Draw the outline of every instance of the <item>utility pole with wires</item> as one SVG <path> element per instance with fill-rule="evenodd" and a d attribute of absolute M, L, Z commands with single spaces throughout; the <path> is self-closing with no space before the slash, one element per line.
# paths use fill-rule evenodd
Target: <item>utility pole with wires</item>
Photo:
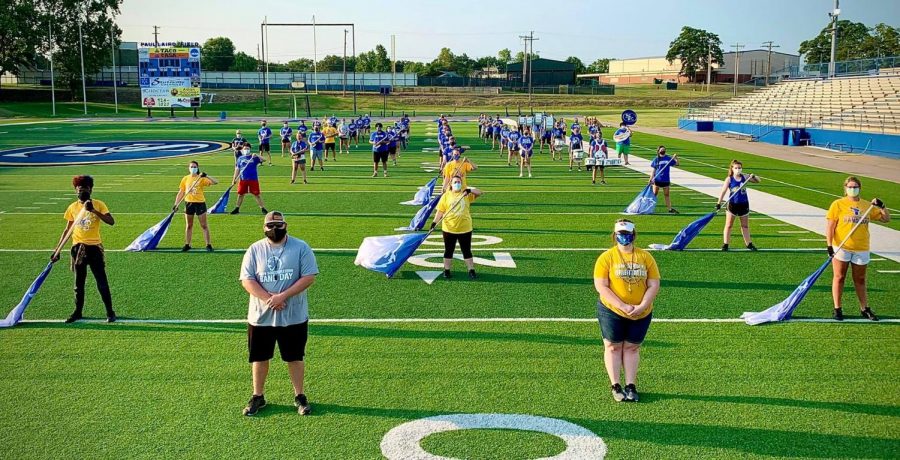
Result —
<path fill-rule="evenodd" d="M 391 76 L 392 87 L 396 85 L 395 79 L 396 75 L 396 48 L 395 37 L 396 37 L 393 33 L 391 36 L 391 66 L 392 78 Z"/>
<path fill-rule="evenodd" d="M 779 48 L 779 45 L 774 45 L 774 41 L 767 41 L 762 43 L 763 46 L 767 46 L 768 50 L 768 55 L 766 69 L 766 86 L 769 86 L 769 82 L 772 74 L 771 66 L 772 50 L 774 48 Z"/>
<path fill-rule="evenodd" d="M 153 27 L 154 31 L 153 33 L 154 37 L 154 41 L 155 47 L 159 48 L 158 34 L 159 36 L 159 27 L 155 25 Z"/>
<path fill-rule="evenodd" d="M 527 75 L 528 84 L 527 88 L 530 102 L 532 99 L 532 87 L 533 65 L 531 57 L 534 53 L 533 46 L 533 42 L 540 39 L 534 38 L 534 31 L 532 30 L 527 36 L 523 35 L 518 37 L 523 40 L 525 45 L 523 60 L 523 73 L 522 82 L 524 87 L 525 80 Z"/>
<path fill-rule="evenodd" d="M 86 88 L 86 82 L 84 66 L 83 39 L 82 26 L 82 22 L 83 18 L 79 17 L 78 20 L 79 48 L 80 59 L 81 73 L 82 87 L 83 93 L 83 101 L 84 115 L 87 115 Z"/>
<path fill-rule="evenodd" d="M 54 46 L 52 30 L 52 20 L 48 22 L 49 40 L 49 45 L 48 49 L 50 72 L 51 94 L 52 110 L 52 114 L 55 118 L 56 114 L 55 91 L 55 83 L 53 61 L 53 52 Z"/>
<path fill-rule="evenodd" d="M 735 49 L 734 66 L 733 91 L 733 95 L 736 96 L 739 72 L 740 56 L 740 50 L 747 45 L 737 43 L 730 47 Z"/>
<path fill-rule="evenodd" d="M 115 25 L 111 24 L 110 29 L 111 48 L 112 62 L 112 74 L 113 76 L 112 81 L 113 83 L 114 95 L 115 113 L 118 114 L 119 112 L 118 106 L 117 87 L 116 62 L 115 58 L 116 52 L 116 41 L 114 35 L 114 26 Z"/>
<path fill-rule="evenodd" d="M 343 55 L 343 61 L 342 84 L 343 82 L 342 89 L 342 97 L 346 96 L 346 92 L 347 78 L 346 74 L 347 64 L 347 38 L 348 30 L 344 28 Z"/>
<path fill-rule="evenodd" d="M 831 42 L 830 59 L 828 75 L 830 77 L 834 77 L 836 73 L 836 67 L 835 63 L 838 26 L 838 18 L 840 13 L 839 0 L 834 0 L 834 10 L 828 13 L 832 20 L 831 29 Z"/>
<path fill-rule="evenodd" d="M 708 93 L 710 92 L 711 78 L 711 65 L 712 55 L 711 51 L 712 45 L 712 40 L 708 44 L 707 72 L 706 77 L 706 92 Z"/>

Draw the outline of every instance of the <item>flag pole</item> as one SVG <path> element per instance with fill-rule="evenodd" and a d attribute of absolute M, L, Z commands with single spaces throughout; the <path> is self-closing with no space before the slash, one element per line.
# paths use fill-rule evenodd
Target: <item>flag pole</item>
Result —
<path fill-rule="evenodd" d="M 842 248 L 865 219 L 867 219 L 869 214 L 874 207 L 874 204 L 870 204 L 869 208 L 865 212 L 857 223 L 853 226 L 851 230 L 843 240 L 834 250 L 835 253 L 842 249 Z"/>
<path fill-rule="evenodd" d="M 79 18 L 78 22 L 79 42 L 80 59 L 81 71 L 82 88 L 83 92 L 83 101 L 84 115 L 87 115 L 86 90 L 86 85 L 84 65 L 83 43 L 82 28 L 82 18 Z"/>
<path fill-rule="evenodd" d="M 55 85 L 53 61 L 53 45 L 52 24 L 52 20 L 48 21 L 49 41 L 49 56 L 50 70 L 51 92 L 52 114 L 55 118 L 56 115 L 55 92 Z"/>

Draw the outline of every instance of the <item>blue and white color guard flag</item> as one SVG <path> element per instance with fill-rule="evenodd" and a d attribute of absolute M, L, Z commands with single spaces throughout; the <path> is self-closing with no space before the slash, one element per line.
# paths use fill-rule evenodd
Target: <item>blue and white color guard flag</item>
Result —
<path fill-rule="evenodd" d="M 154 250 L 165 235 L 176 211 L 172 211 L 167 217 L 137 237 L 125 250 L 134 252 Z"/>
<path fill-rule="evenodd" d="M 749 325 L 756 325 L 768 322 L 784 321 L 790 318 L 794 310 L 805 297 L 808 292 L 823 272 L 827 269 L 833 259 L 830 256 L 815 272 L 808 277 L 783 301 L 761 312 L 745 312 L 740 316 Z"/>
<path fill-rule="evenodd" d="M 667 245 L 655 244 L 650 245 L 650 249 L 661 250 L 675 250 L 680 251 L 684 249 L 702 230 L 716 215 L 718 211 L 713 211 L 692 222 L 680 231 L 674 238 L 671 244 Z"/>
<path fill-rule="evenodd" d="M 392 278 L 401 267 L 429 235 L 429 233 L 414 233 L 386 236 L 364 238 L 354 263 L 367 269 L 385 274 L 388 278 Z"/>
<path fill-rule="evenodd" d="M 221 214 L 226 212 L 227 207 L 229 199 L 230 193 L 234 186 L 233 184 L 227 188 L 223 194 L 208 211 L 209 214 Z"/>
<path fill-rule="evenodd" d="M 52 269 L 54 263 L 50 262 L 33 282 L 24 295 L 19 303 L 9 313 L 6 318 L 0 321 L 0 327 L 6 328 L 14 326 L 22 320 L 25 310 L 44 282 Z"/>
<path fill-rule="evenodd" d="M 430 180 L 427 184 L 419 189 L 416 193 L 413 200 L 404 202 L 400 203 L 404 205 L 409 205 L 422 206 L 426 204 L 430 201 L 433 194 L 437 178 L 435 177 Z"/>
<path fill-rule="evenodd" d="M 438 195 L 431 198 L 431 200 L 421 208 L 416 213 L 407 227 L 396 228 L 395 231 L 419 231 L 423 229 L 428 219 L 436 207 L 442 195 Z"/>
<path fill-rule="evenodd" d="M 633 215 L 640 214 L 653 214 L 658 200 L 652 191 L 652 184 L 648 184 L 625 209 L 624 213 Z M 674 161 L 674 157 L 656 171 L 656 173 L 653 178 L 654 180 Z"/>

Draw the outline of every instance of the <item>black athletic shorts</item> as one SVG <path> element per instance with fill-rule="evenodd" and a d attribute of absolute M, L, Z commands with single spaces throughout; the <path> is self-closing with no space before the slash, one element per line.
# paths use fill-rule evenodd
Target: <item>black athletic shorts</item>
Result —
<path fill-rule="evenodd" d="M 330 151 L 335 152 L 335 143 L 325 143 L 325 150 L 326 152 L 330 150 Z"/>
<path fill-rule="evenodd" d="M 207 211 L 207 206 L 205 202 L 186 202 L 185 210 L 185 214 L 190 215 L 204 215 Z"/>
<path fill-rule="evenodd" d="M 726 208 L 728 212 L 735 216 L 740 217 L 747 216 L 750 212 L 749 203 L 737 203 L 729 202 Z"/>
<path fill-rule="evenodd" d="M 270 152 L 270 144 L 266 143 L 264 144 L 260 144 L 259 147 L 259 151 L 262 152 Z"/>
<path fill-rule="evenodd" d="M 597 315 L 601 331 L 601 334 L 604 339 L 612 343 L 628 342 L 634 344 L 641 344 L 644 340 L 652 319 L 652 313 L 645 317 L 637 320 L 629 318 L 623 317 L 606 307 L 603 303 L 598 301 L 597 306 Z"/>
<path fill-rule="evenodd" d="M 395 155 L 397 152 L 397 147 L 395 146 L 389 146 L 388 149 L 388 153 L 391 155 Z"/>
<path fill-rule="evenodd" d="M 267 361 L 273 358 L 276 341 L 282 360 L 286 362 L 303 361 L 308 337 L 308 321 L 302 323 L 288 326 L 278 327 L 248 325 L 248 339 L 249 363 Z"/>
<path fill-rule="evenodd" d="M 378 162 L 386 163 L 388 159 L 389 152 L 388 151 L 380 152 L 375 151 L 374 153 L 373 151 L 373 162 L 377 163 Z"/>
<path fill-rule="evenodd" d="M 670 182 L 656 181 L 654 181 L 654 185 L 655 185 L 659 188 L 663 188 L 670 187 Z"/>

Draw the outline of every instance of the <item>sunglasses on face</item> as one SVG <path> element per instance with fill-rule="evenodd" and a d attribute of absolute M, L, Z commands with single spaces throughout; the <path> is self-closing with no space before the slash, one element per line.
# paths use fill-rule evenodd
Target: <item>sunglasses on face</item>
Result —
<path fill-rule="evenodd" d="M 285 227 L 285 223 L 283 222 L 269 222 L 271 223 L 266 223 L 265 226 L 268 229 L 280 229 Z"/>

